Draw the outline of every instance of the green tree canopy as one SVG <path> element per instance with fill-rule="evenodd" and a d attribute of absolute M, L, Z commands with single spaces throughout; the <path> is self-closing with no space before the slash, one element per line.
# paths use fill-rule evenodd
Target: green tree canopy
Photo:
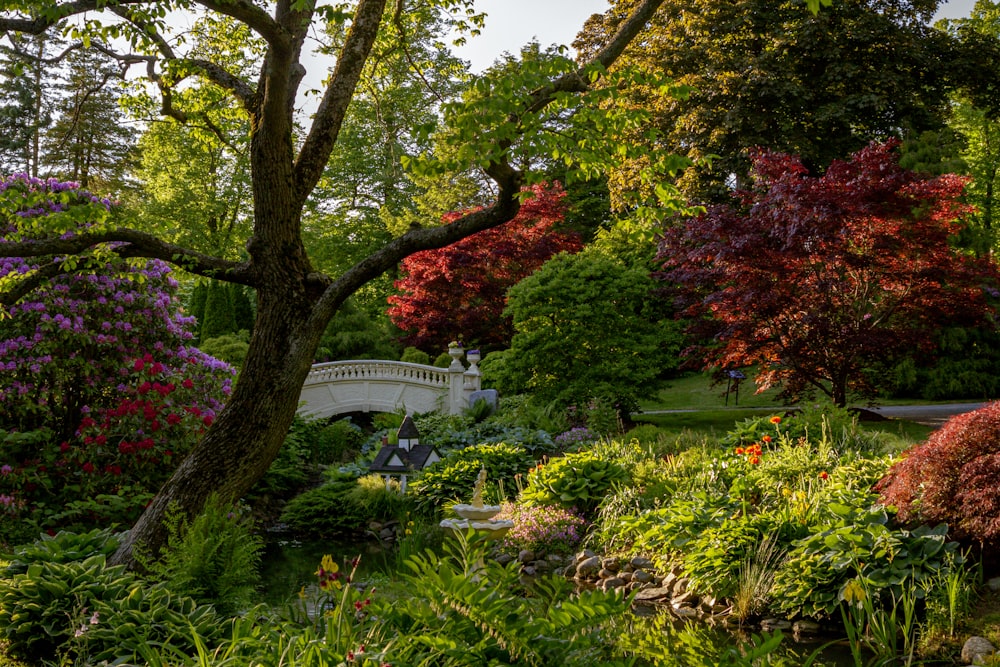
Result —
<path fill-rule="evenodd" d="M 661 301 L 650 297 L 656 285 L 645 269 L 627 267 L 597 252 L 585 251 L 576 255 L 559 254 L 509 290 L 506 313 L 512 317 L 515 331 L 509 350 L 489 355 L 484 362 L 486 373 L 503 393 L 530 393 L 533 402 L 543 405 L 550 403 L 584 406 L 593 398 L 608 401 L 625 411 L 635 409 L 639 398 L 653 390 L 676 368 L 682 340 L 679 327 Z"/>
<path fill-rule="evenodd" d="M 940 0 L 839 0 L 816 15 L 801 11 L 801 4 L 788 0 L 742 0 L 722 3 L 711 0 L 667 0 L 655 15 L 649 38 L 633 44 L 617 66 L 635 65 L 663 74 L 690 88 L 687 97 L 669 96 L 649 85 L 635 86 L 618 97 L 619 104 L 648 109 L 661 135 L 657 145 L 698 159 L 717 156 L 684 173 L 679 181 L 686 195 L 698 201 L 721 201 L 733 186 L 746 184 L 750 163 L 747 150 L 758 147 L 796 154 L 812 169 L 821 168 L 873 141 L 942 127 L 946 119 L 950 89 L 993 77 L 982 73 L 990 49 L 981 41 L 973 48 L 928 25 Z M 576 45 L 586 55 L 619 25 L 632 3 L 619 0 L 608 13 L 590 18 Z M 613 189 L 625 188 L 645 163 L 638 160 L 611 180 Z"/>

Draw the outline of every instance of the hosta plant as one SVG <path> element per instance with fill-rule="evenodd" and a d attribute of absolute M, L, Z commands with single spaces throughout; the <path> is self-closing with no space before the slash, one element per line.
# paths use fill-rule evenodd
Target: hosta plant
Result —
<path fill-rule="evenodd" d="M 528 474 L 527 485 L 521 493 L 520 500 L 527 505 L 557 505 L 567 508 L 576 508 L 585 514 L 592 513 L 614 485 L 627 482 L 628 474 L 624 467 L 613 461 L 600 458 L 586 451 L 557 457 L 537 466 Z"/>

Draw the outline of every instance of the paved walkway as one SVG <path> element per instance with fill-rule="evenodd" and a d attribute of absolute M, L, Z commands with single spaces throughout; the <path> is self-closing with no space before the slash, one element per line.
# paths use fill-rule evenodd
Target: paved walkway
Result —
<path fill-rule="evenodd" d="M 985 403 L 979 402 L 975 403 L 961 403 L 906 406 L 888 406 L 873 408 L 873 411 L 888 418 L 903 419 L 937 427 L 944 423 L 951 416 L 971 411 L 981 407 Z"/>

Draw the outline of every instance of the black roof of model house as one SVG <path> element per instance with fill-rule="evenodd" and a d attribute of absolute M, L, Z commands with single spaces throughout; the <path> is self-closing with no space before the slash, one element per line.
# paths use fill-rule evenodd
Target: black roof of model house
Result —
<path fill-rule="evenodd" d="M 397 432 L 398 439 L 403 439 L 414 440 L 419 438 L 419 433 L 414 422 L 410 416 L 406 414 Z"/>
<path fill-rule="evenodd" d="M 434 447 L 430 445 L 419 445 L 412 445 L 409 451 L 396 446 L 388 445 L 382 447 L 369 467 L 370 472 L 391 472 L 402 473 L 420 470 L 428 464 L 428 459 L 435 455 L 440 459 Z"/>

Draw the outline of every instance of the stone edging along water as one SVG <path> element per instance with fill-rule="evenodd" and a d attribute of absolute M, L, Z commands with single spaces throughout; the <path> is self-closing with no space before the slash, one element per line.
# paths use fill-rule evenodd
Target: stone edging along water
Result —
<path fill-rule="evenodd" d="M 730 628 L 740 625 L 743 629 L 757 627 L 765 631 L 790 630 L 795 640 L 811 640 L 823 635 L 837 635 L 842 633 L 839 625 L 824 625 L 809 619 L 791 620 L 774 618 L 764 618 L 752 624 L 742 623 L 731 614 L 731 607 L 710 596 L 701 596 L 690 590 L 689 582 L 678 565 L 666 574 L 658 573 L 651 559 L 643 557 L 624 559 L 600 556 L 592 550 L 586 549 L 572 556 L 544 555 L 523 549 L 516 557 L 509 554 L 499 554 L 495 559 L 503 566 L 516 560 L 520 563 L 522 575 L 527 577 L 549 573 L 571 579 L 585 586 L 591 586 L 605 590 L 620 590 L 627 595 L 635 592 L 633 607 L 641 616 L 643 608 L 666 608 L 678 619 L 696 619 L 709 625 Z M 963 643 L 961 658 L 964 664 L 982 664 L 985 659 L 997 651 L 984 637 L 972 636 Z M 1000 576 L 987 582 L 988 588 L 1000 594 Z"/>

